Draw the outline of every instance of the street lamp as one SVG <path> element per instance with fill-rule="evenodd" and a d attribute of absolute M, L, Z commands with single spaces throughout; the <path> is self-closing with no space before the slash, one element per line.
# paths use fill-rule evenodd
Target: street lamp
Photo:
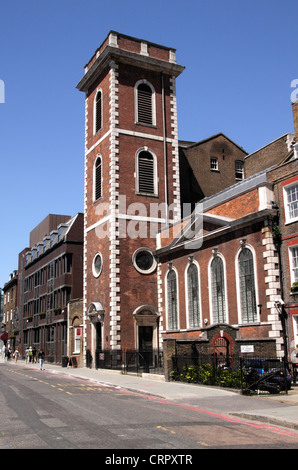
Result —
<path fill-rule="evenodd" d="M 288 318 L 288 314 L 285 308 L 285 302 L 281 299 L 279 299 L 274 302 L 276 308 L 278 312 L 282 327 L 282 331 L 284 340 L 284 370 L 285 368 L 284 372 L 285 382 L 286 380 L 286 375 L 288 367 L 288 351 L 287 344 L 286 323 L 286 319 Z M 288 390 L 286 385 L 286 393 L 288 393 Z"/>

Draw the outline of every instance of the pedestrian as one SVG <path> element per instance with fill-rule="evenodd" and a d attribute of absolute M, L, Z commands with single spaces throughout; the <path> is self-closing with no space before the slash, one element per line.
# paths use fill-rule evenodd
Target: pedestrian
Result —
<path fill-rule="evenodd" d="M 32 357 L 33 363 L 36 363 L 37 361 L 36 352 L 37 354 L 36 348 L 37 347 L 33 346 L 32 353 Z"/>
<path fill-rule="evenodd" d="M 29 348 L 27 347 L 25 351 L 25 360 L 27 364 L 29 361 Z"/>
<path fill-rule="evenodd" d="M 31 363 L 32 362 L 33 354 L 32 348 L 30 345 L 29 352 L 29 362 Z"/>
<path fill-rule="evenodd" d="M 45 357 L 44 353 L 42 349 L 40 349 L 39 355 L 38 355 L 40 367 L 40 371 L 41 370 L 43 369 L 44 357 Z"/>
<path fill-rule="evenodd" d="M 17 348 L 16 349 L 14 353 L 15 362 L 17 362 L 19 357 L 19 352 Z"/>

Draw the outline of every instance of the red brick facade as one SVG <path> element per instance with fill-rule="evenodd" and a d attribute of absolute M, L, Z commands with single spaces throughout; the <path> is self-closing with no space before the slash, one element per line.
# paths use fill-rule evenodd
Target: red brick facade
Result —
<path fill-rule="evenodd" d="M 166 349 L 169 340 L 176 339 L 176 353 L 184 345 L 184 350 L 189 352 L 192 342 L 200 352 L 215 353 L 216 338 L 225 338 L 226 352 L 239 354 L 243 348 L 249 346 L 255 355 L 283 357 L 282 329 L 275 301 L 280 298 L 281 290 L 279 275 L 279 261 L 273 241 L 271 223 L 278 212 L 270 207 L 270 201 L 274 196 L 267 184 L 257 188 L 257 178 L 255 186 L 251 185 L 251 190 L 243 194 L 239 184 L 236 195 L 230 200 L 228 190 L 222 192 L 222 203 L 218 202 L 215 210 L 205 210 L 202 231 L 203 237 L 201 245 L 192 249 L 191 240 L 186 241 L 178 237 L 169 244 L 169 238 L 161 238 L 156 254 L 159 260 L 159 283 L 162 295 L 159 303 L 162 314 L 162 335 Z M 254 269 L 255 297 L 255 314 L 252 321 L 242 317 L 242 306 L 240 298 L 239 256 L 243 248 L 249 249 L 252 254 Z M 217 322 L 213 315 L 211 263 L 215 257 L 220 257 L 223 261 L 225 301 L 225 319 Z M 198 267 L 199 303 L 200 318 L 196 327 L 190 326 L 188 300 L 188 287 L 187 270 L 193 262 Z M 175 270 L 177 283 L 177 327 L 173 329 L 169 323 L 168 277 L 170 270 Z M 217 217 L 211 225 L 210 218 L 214 212 Z M 212 197 L 207 199 L 210 206 Z M 169 348 L 174 348 L 170 341 Z M 267 200 L 263 198 L 265 193 Z"/>
<path fill-rule="evenodd" d="M 37 232 L 40 241 L 35 245 L 25 249 L 19 254 L 18 271 L 18 284 L 20 339 L 19 351 L 24 357 L 26 348 L 33 347 L 44 350 L 47 361 L 59 363 L 67 353 L 67 330 L 68 326 L 67 309 L 68 302 L 82 297 L 82 279 L 83 259 L 82 255 L 83 235 L 83 214 L 79 213 L 70 218 L 50 232 L 47 230 L 54 227 L 50 224 L 41 225 L 46 232 L 42 232 L 38 225 Z M 56 221 L 61 216 L 55 216 Z"/>

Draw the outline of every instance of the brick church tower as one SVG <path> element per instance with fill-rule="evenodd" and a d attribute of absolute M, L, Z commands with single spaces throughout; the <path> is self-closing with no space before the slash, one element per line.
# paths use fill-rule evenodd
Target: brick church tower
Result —
<path fill-rule="evenodd" d="M 184 68 L 176 63 L 175 50 L 111 31 L 85 67 L 85 74 L 77 86 L 79 90 L 85 92 L 85 145 L 84 236 L 84 352 L 89 350 L 93 358 L 98 350 L 155 349 L 160 348 L 160 333 L 162 326 L 159 314 L 157 276 L 158 267 L 152 253 L 156 246 L 155 232 L 169 222 L 180 218 L 180 199 L 177 120 L 175 80 Z"/>

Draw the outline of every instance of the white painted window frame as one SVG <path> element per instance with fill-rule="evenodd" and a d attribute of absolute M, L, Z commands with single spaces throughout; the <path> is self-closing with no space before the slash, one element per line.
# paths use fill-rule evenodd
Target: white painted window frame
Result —
<path fill-rule="evenodd" d="M 185 298 L 186 312 L 187 328 L 190 329 L 194 329 L 202 327 L 202 315 L 201 294 L 201 284 L 200 267 L 197 261 L 196 260 L 192 260 L 192 261 L 188 263 L 185 269 L 184 277 L 185 279 Z M 188 270 L 192 264 L 196 266 L 198 275 L 198 290 L 199 300 L 200 318 L 199 325 L 197 326 L 190 326 L 189 309 L 189 303 L 188 288 L 189 290 L 188 281 Z"/>
<path fill-rule="evenodd" d="M 102 199 L 102 195 L 103 185 L 102 187 L 103 179 L 103 169 L 102 165 L 103 161 L 102 156 L 101 154 L 97 154 L 94 161 L 93 168 L 93 203 L 94 203 Z M 101 197 L 97 199 L 96 198 L 96 163 L 99 158 L 101 162 Z"/>
<path fill-rule="evenodd" d="M 290 217 L 289 205 L 288 200 L 288 190 L 294 186 L 298 186 L 298 180 L 295 181 L 290 183 L 284 186 L 283 187 L 283 197 L 284 203 L 285 219 L 285 223 L 286 225 L 298 221 L 298 216 L 296 217 Z"/>
<path fill-rule="evenodd" d="M 135 167 L 136 189 L 136 194 L 140 195 L 153 196 L 155 197 L 158 196 L 158 178 L 157 159 L 156 154 L 151 150 L 147 147 L 146 146 L 137 150 L 135 158 Z M 141 192 L 139 189 L 139 156 L 142 151 L 150 153 L 153 157 L 153 167 L 154 189 L 154 193 L 149 193 Z"/>
<path fill-rule="evenodd" d="M 290 268 L 290 275 L 291 285 L 295 282 L 297 282 L 298 280 L 298 279 L 295 279 L 294 274 L 293 254 L 294 249 L 297 249 L 298 251 L 298 243 L 297 245 L 293 245 L 288 247 L 289 262 Z"/>
<path fill-rule="evenodd" d="M 248 322 L 243 322 L 241 305 L 240 284 L 239 260 L 239 256 L 242 250 L 242 247 L 239 248 L 236 254 L 235 259 L 235 265 L 236 287 L 237 300 L 238 324 L 244 324 L 246 325 L 260 322 L 259 309 L 258 311 L 259 299 L 258 285 L 257 270 L 257 259 L 255 251 L 253 247 L 249 244 L 245 244 L 245 248 L 249 249 L 251 251 L 253 258 L 254 275 L 255 291 L 255 297 L 257 309 L 257 319 L 254 323 Z"/>
<path fill-rule="evenodd" d="M 99 87 L 96 91 L 94 98 L 93 105 L 93 135 L 95 135 L 102 129 L 103 111 L 103 95 L 101 87 L 100 89 Z M 99 128 L 96 132 L 96 112 L 97 108 L 96 103 L 96 99 L 99 92 L 101 93 L 101 123 L 100 130 Z"/>
<path fill-rule="evenodd" d="M 177 331 L 175 330 L 169 329 L 169 312 L 168 307 L 169 309 L 168 302 L 168 275 L 171 270 L 175 271 L 176 277 L 176 282 L 177 302 L 177 329 L 180 330 L 180 324 L 179 303 L 179 282 L 178 271 L 173 266 L 172 268 L 167 270 L 164 281 L 165 287 L 165 296 L 166 316 L 166 327 L 168 331 Z"/>
<path fill-rule="evenodd" d="M 208 276 L 209 294 L 210 316 L 211 325 L 212 324 L 217 324 L 217 321 L 216 323 L 214 322 L 213 313 L 212 289 L 212 280 L 211 265 L 213 260 L 216 256 L 220 257 L 223 262 L 224 279 L 225 301 L 225 323 L 229 323 L 228 299 L 227 296 L 227 283 L 226 268 L 226 264 L 224 256 L 220 253 L 218 252 L 216 255 L 211 257 L 208 264 Z"/>

